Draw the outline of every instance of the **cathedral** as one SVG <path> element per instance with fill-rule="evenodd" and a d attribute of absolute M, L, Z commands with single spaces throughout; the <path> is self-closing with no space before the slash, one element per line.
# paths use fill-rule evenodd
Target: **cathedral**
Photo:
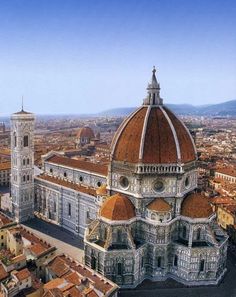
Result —
<path fill-rule="evenodd" d="M 217 224 L 215 215 L 206 197 L 197 191 L 197 153 L 192 137 L 182 121 L 165 106 L 160 95 L 160 86 L 157 80 L 154 67 L 151 80 L 147 88 L 147 95 L 141 106 L 125 119 L 115 134 L 111 146 L 110 160 L 108 165 L 72 159 L 61 152 L 50 152 L 43 157 L 42 174 L 34 175 L 34 115 L 23 110 L 11 116 L 12 175 L 11 179 L 12 208 L 16 219 L 20 222 L 25 221 L 37 214 L 84 238 L 85 264 L 125 288 L 134 288 L 144 280 L 161 281 L 171 278 L 190 286 L 218 284 L 226 272 L 227 244 L 228 237 Z M 91 131 L 84 133 L 78 143 L 85 145 L 93 135 Z"/>

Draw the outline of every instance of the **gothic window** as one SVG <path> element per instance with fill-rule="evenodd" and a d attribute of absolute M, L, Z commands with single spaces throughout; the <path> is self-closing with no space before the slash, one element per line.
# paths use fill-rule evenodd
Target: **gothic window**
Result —
<path fill-rule="evenodd" d="M 141 266 L 143 269 L 144 265 L 144 256 L 142 256 L 141 261 Z"/>
<path fill-rule="evenodd" d="M 80 183 L 81 182 L 83 181 L 83 177 L 81 175 L 79 178 Z"/>
<path fill-rule="evenodd" d="M 92 255 L 91 260 L 91 267 L 94 271 L 96 268 L 96 264 L 97 260 L 94 255 L 93 257 Z"/>
<path fill-rule="evenodd" d="M 30 161 L 29 163 L 29 158 L 27 158 L 27 165 L 29 165 Z"/>
<path fill-rule="evenodd" d="M 176 254 L 174 257 L 174 266 L 177 267 L 178 265 L 178 256 Z"/>
<path fill-rule="evenodd" d="M 200 240 L 201 238 L 201 228 L 198 228 L 196 238 L 196 240 Z"/>
<path fill-rule="evenodd" d="M 202 260 L 200 262 L 200 272 L 204 271 L 205 262 L 206 261 Z"/>
<path fill-rule="evenodd" d="M 68 216 L 71 216 L 71 203 L 68 203 Z"/>
<path fill-rule="evenodd" d="M 24 174 L 23 178 L 23 182 L 27 181 L 26 180 L 26 176 Z"/>
<path fill-rule="evenodd" d="M 118 229 L 117 232 L 117 241 L 118 243 L 122 241 L 122 237 L 121 239 L 122 235 L 121 230 Z"/>
<path fill-rule="evenodd" d="M 183 238 L 186 238 L 186 232 L 187 234 L 186 226 L 183 226 Z"/>
<path fill-rule="evenodd" d="M 28 147 L 29 145 L 29 139 L 28 135 L 25 135 L 23 139 L 23 143 L 24 147 Z"/>
<path fill-rule="evenodd" d="M 27 181 L 31 180 L 30 179 L 30 176 L 28 174 L 27 176 Z"/>
<path fill-rule="evenodd" d="M 161 266 L 161 259 L 160 255 L 157 259 L 157 267 L 160 268 Z"/>
<path fill-rule="evenodd" d="M 64 177 L 67 177 L 67 173 L 65 171 L 64 173 Z"/>
<path fill-rule="evenodd" d="M 18 146 L 17 145 L 17 138 L 15 132 L 14 134 L 14 147 Z"/>
<path fill-rule="evenodd" d="M 117 273 L 118 275 L 122 275 L 122 263 L 118 263 L 117 266 Z"/>
<path fill-rule="evenodd" d="M 97 183 L 98 188 L 99 187 L 101 186 L 101 182 L 99 180 Z"/>
<path fill-rule="evenodd" d="M 26 165 L 25 159 L 23 159 L 23 166 Z"/>
<path fill-rule="evenodd" d="M 53 169 L 51 167 L 50 169 L 50 173 L 53 173 Z"/>

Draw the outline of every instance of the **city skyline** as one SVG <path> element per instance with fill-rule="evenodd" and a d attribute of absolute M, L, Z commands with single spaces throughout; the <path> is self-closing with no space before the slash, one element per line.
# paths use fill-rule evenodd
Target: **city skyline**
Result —
<path fill-rule="evenodd" d="M 165 103 L 179 104 L 186 103 L 197 105 L 218 103 L 236 99 L 236 39 L 234 34 L 236 5 L 234 1 L 198 1 L 194 3 L 187 1 L 165 1 L 140 1 L 136 3 L 132 1 L 101 1 L 97 3 L 77 1 L 28 1 L 12 1 L 0 3 L 0 53 L 2 58 L 0 64 L 2 71 L 0 77 L 1 85 L 0 92 L 1 116 L 7 115 L 20 109 L 23 94 L 25 109 L 39 114 L 68 113 L 86 114 L 99 112 L 110 108 L 139 106 L 146 94 L 146 89 L 153 65 L 157 67 L 157 77 L 161 86 L 161 96 Z"/>

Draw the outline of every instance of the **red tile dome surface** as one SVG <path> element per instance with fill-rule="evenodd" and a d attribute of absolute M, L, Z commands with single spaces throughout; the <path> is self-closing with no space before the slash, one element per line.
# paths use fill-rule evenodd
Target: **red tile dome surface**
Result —
<path fill-rule="evenodd" d="M 110 220 L 128 220 L 134 217 L 135 217 L 135 210 L 134 206 L 130 200 L 125 196 L 119 193 L 108 198 L 103 204 L 100 210 L 100 216 Z"/>
<path fill-rule="evenodd" d="M 187 163 L 196 160 L 196 152 L 194 143 L 188 130 L 180 119 L 179 119 L 168 109 L 164 106 L 159 105 L 147 106 L 144 105 L 128 117 L 121 125 L 114 137 L 112 144 L 112 160 L 119 161 L 124 161 L 132 163 L 159 164 L 182 163 Z"/>

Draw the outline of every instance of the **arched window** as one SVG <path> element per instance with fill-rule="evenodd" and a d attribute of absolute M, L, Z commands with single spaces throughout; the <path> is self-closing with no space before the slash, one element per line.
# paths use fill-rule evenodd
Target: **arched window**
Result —
<path fill-rule="evenodd" d="M 142 256 L 141 261 L 141 266 L 143 269 L 144 265 L 144 256 Z"/>
<path fill-rule="evenodd" d="M 29 165 L 30 161 L 29 162 L 29 158 L 27 158 L 27 165 Z"/>
<path fill-rule="evenodd" d="M 183 233 L 183 238 L 186 238 L 187 231 L 186 226 L 183 226 L 183 231 L 182 235 Z"/>
<path fill-rule="evenodd" d="M 117 232 L 117 241 L 118 243 L 122 241 L 122 233 L 120 229 L 118 229 Z"/>
<path fill-rule="evenodd" d="M 177 267 L 178 265 L 178 256 L 176 254 L 174 257 L 174 266 Z"/>
<path fill-rule="evenodd" d="M 160 268 L 161 266 L 161 259 L 160 255 L 157 259 L 157 267 Z"/>
<path fill-rule="evenodd" d="M 71 203 L 68 203 L 68 216 L 71 216 Z"/>
<path fill-rule="evenodd" d="M 197 229 L 196 240 L 200 240 L 201 238 L 201 228 L 199 228 Z"/>
<path fill-rule="evenodd" d="M 67 177 L 67 173 L 65 171 L 64 173 L 64 177 Z"/>
<path fill-rule="evenodd" d="M 26 180 L 26 176 L 24 174 L 23 178 L 23 182 L 27 181 Z"/>
<path fill-rule="evenodd" d="M 204 271 L 205 263 L 204 259 L 203 261 L 202 259 L 200 262 L 200 272 Z"/>
<path fill-rule="evenodd" d="M 101 186 L 101 182 L 99 180 L 97 183 L 98 188 L 99 187 Z"/>
<path fill-rule="evenodd" d="M 91 268 L 94 270 L 96 270 L 96 265 L 97 267 L 96 263 L 97 265 L 97 260 L 95 256 L 93 255 L 92 254 L 91 261 Z"/>
<path fill-rule="evenodd" d="M 28 135 L 25 135 L 23 139 L 23 143 L 24 147 L 28 147 L 29 143 L 29 139 Z"/>
<path fill-rule="evenodd" d="M 56 201 L 54 201 L 54 213 L 56 213 L 57 209 Z"/>
<path fill-rule="evenodd" d="M 118 263 L 117 266 L 117 273 L 118 275 L 122 275 L 122 263 Z"/>
<path fill-rule="evenodd" d="M 23 166 L 27 165 L 26 164 L 26 162 L 24 158 L 23 160 Z"/>

